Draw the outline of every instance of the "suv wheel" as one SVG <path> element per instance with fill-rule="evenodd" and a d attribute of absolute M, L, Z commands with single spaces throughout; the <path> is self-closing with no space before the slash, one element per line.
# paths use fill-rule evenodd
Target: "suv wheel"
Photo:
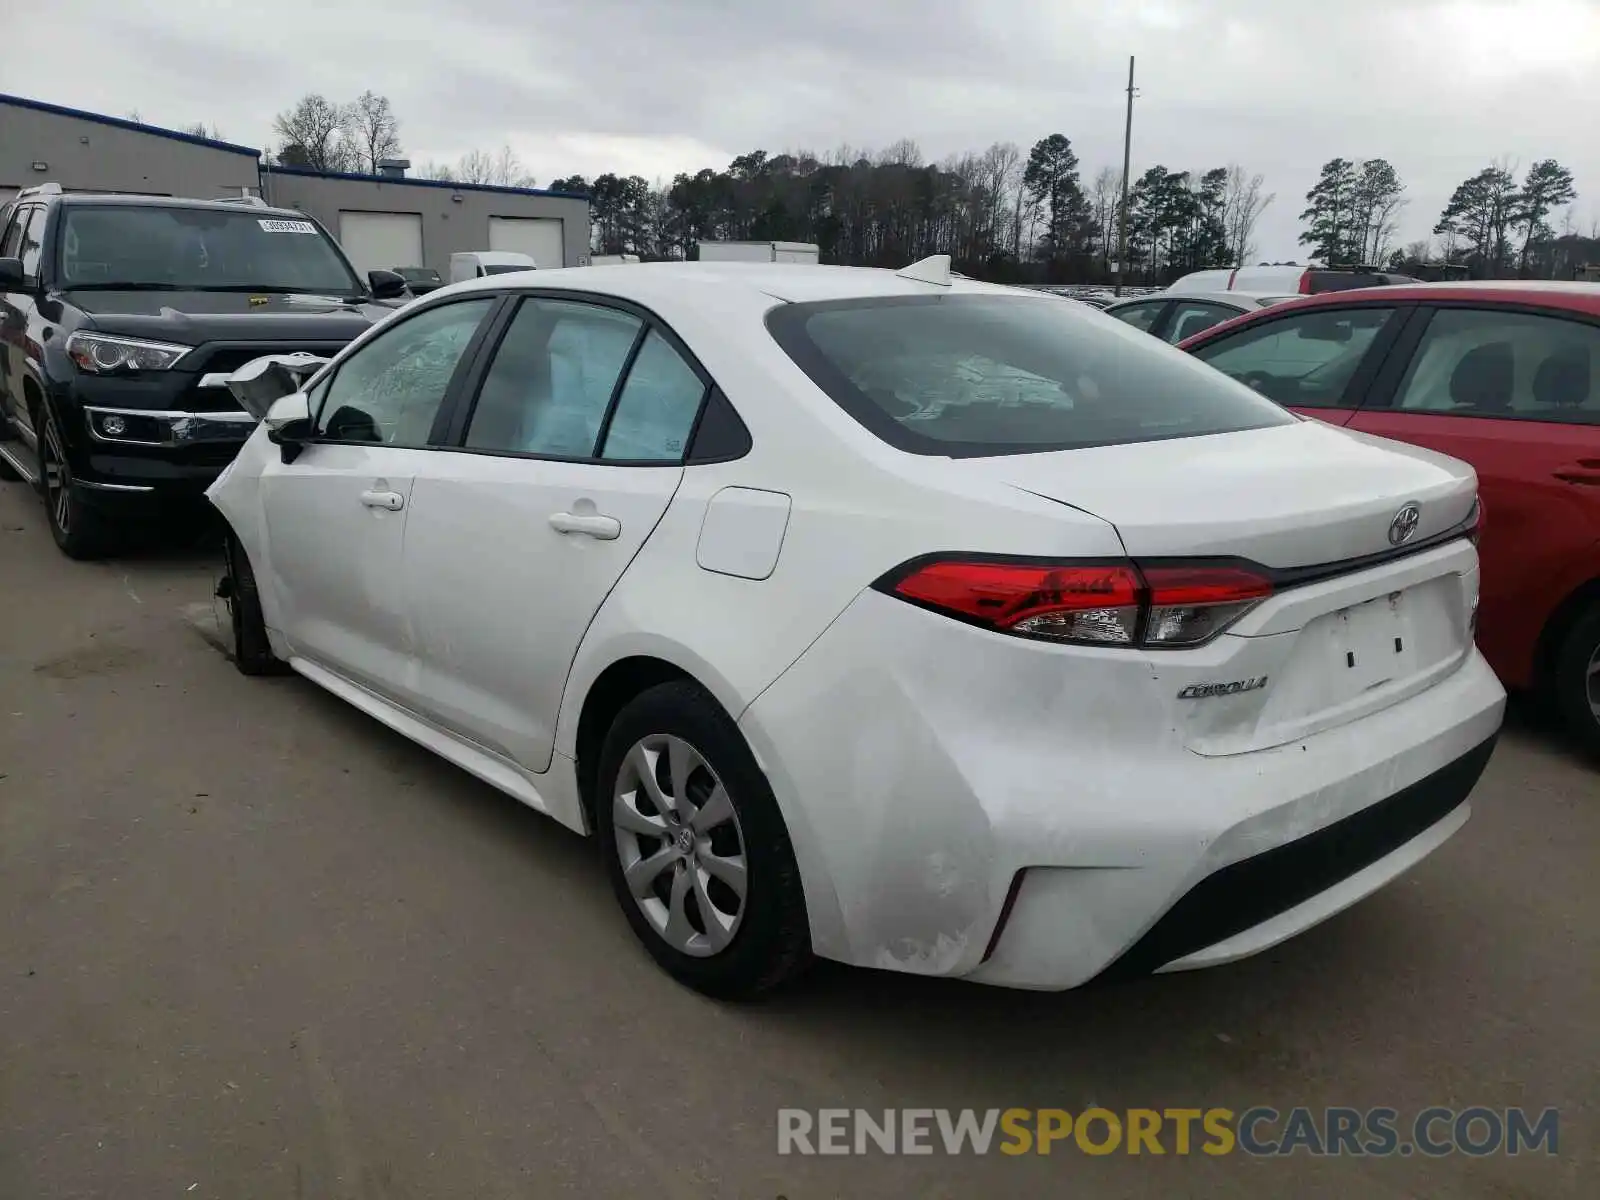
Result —
<path fill-rule="evenodd" d="M 79 560 L 92 560 L 104 557 L 110 551 L 113 539 L 108 524 L 103 516 L 85 504 L 77 494 L 54 412 L 45 407 L 42 413 L 41 431 L 39 442 L 40 486 L 44 497 L 50 530 L 57 545 L 68 557 Z"/>
<path fill-rule="evenodd" d="M 1600 605 L 1595 605 L 1582 615 L 1567 634 L 1557 655 L 1553 681 L 1555 702 L 1566 724 L 1580 745 L 1591 754 L 1600 756 Z"/>
<path fill-rule="evenodd" d="M 685 680 L 652 687 L 622 708 L 601 748 L 595 800 L 597 835 L 613 889 L 633 930 L 657 963 L 681 982 L 711 996 L 728 999 L 752 998 L 797 976 L 810 961 L 809 931 L 799 874 L 790 840 L 768 783 L 734 722 L 702 688 Z"/>

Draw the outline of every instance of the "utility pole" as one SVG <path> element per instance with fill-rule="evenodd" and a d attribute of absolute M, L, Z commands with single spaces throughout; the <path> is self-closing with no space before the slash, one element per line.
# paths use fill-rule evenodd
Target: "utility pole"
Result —
<path fill-rule="evenodd" d="M 1127 256 L 1128 252 L 1127 229 L 1130 163 L 1131 159 L 1131 124 L 1135 92 L 1134 81 L 1135 58 L 1130 55 L 1127 92 L 1124 153 L 1119 221 L 1119 239 L 1116 281 L 1114 295 L 1122 296 L 1124 279 L 1127 272 Z"/>

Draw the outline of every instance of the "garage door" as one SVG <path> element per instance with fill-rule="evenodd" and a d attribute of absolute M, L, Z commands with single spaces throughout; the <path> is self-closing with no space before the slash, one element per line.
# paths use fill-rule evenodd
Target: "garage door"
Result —
<path fill-rule="evenodd" d="M 339 240 L 346 253 L 360 271 L 405 267 L 424 266 L 421 214 L 342 211 L 339 222 Z"/>
<path fill-rule="evenodd" d="M 544 269 L 555 269 L 564 266 L 563 222 L 559 219 L 490 217 L 489 222 L 489 249 L 496 251 L 516 251 L 532 256 L 537 267 Z"/>

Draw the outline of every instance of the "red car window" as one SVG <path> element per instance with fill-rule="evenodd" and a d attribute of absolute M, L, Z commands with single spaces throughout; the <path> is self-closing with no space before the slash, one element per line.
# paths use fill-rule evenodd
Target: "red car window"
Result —
<path fill-rule="evenodd" d="M 1467 415 L 1591 425 L 1600 423 L 1600 389 L 1593 385 L 1600 368 L 1600 328 L 1581 322 L 1526 312 L 1467 309 L 1441 309 L 1434 316 L 1390 405 L 1397 411 Z"/>

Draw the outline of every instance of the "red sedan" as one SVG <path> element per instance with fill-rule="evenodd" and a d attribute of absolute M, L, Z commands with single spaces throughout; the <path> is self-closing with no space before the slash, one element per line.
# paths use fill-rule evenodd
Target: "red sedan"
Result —
<path fill-rule="evenodd" d="M 1480 648 L 1508 686 L 1550 695 L 1582 744 L 1600 754 L 1600 349 L 1600 285 L 1533 281 L 1405 285 L 1316 295 L 1273 307 L 1211 328 L 1181 343 L 1181 348 L 1307 417 L 1437 450 L 1466 461 L 1477 469 L 1485 518 L 1481 547 Z"/>

